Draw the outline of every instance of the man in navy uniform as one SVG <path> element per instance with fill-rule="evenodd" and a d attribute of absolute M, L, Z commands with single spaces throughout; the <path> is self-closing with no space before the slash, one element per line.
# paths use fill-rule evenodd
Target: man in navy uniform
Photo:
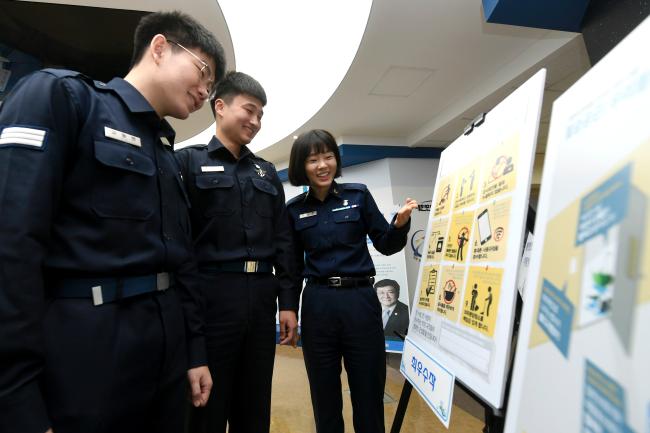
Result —
<path fill-rule="evenodd" d="M 18 83 L 0 109 L 0 432 L 22 433 L 115 432 L 182 432 L 188 377 L 194 405 L 206 404 L 212 382 L 206 364 L 200 312 L 202 301 L 191 244 L 187 198 L 172 149 L 174 131 L 163 118 L 167 116 L 183 119 L 201 107 L 225 67 L 223 49 L 213 35 L 191 17 L 178 12 L 147 14 L 135 30 L 132 67 L 125 78 L 102 83 L 72 71 L 50 69 L 34 73 Z"/>
<path fill-rule="evenodd" d="M 191 211 L 192 229 L 199 268 L 206 280 L 206 335 L 209 365 L 214 381 L 213 392 L 206 408 L 191 409 L 190 428 L 192 432 L 225 432 L 227 422 L 230 432 L 264 433 L 269 431 L 271 386 L 275 347 L 277 299 L 280 311 L 280 343 L 295 345 L 299 289 L 294 287 L 292 241 L 282 185 L 272 164 L 254 155 L 246 146 L 260 130 L 266 95 L 261 85 L 251 77 L 240 72 L 229 72 L 218 84 L 211 100 L 216 119 L 216 134 L 207 145 L 189 147 L 177 152 L 192 205 Z"/>

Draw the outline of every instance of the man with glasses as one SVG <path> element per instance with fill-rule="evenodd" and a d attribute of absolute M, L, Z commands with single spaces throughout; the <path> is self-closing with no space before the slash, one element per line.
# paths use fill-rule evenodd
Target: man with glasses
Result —
<path fill-rule="evenodd" d="M 200 270 L 206 280 L 206 335 L 209 365 L 214 381 L 212 396 L 206 408 L 196 408 L 191 411 L 190 433 L 217 433 L 226 431 L 226 422 L 231 433 L 263 433 L 269 431 L 271 388 L 276 339 L 276 312 L 279 306 L 280 344 L 296 344 L 297 313 L 300 288 L 294 287 L 291 234 L 282 185 L 272 164 L 253 154 L 247 146 L 260 129 L 266 98 L 265 91 L 255 79 L 241 72 L 229 72 L 217 85 L 210 102 L 216 119 L 216 133 L 208 144 L 181 149 L 178 154 L 192 206 L 190 210 L 195 247 Z"/>
<path fill-rule="evenodd" d="M 188 49 L 179 43 L 170 39 L 167 39 L 167 43 L 168 42 L 175 45 L 183 50 L 195 59 L 199 63 L 194 65 L 198 68 L 201 80 L 205 85 L 207 90 L 207 94 L 205 98 L 203 98 L 207 100 L 212 92 L 214 85 L 214 75 L 208 63 L 207 63 L 198 56 Z"/>
<path fill-rule="evenodd" d="M 178 12 L 145 15 L 135 30 L 132 67 L 124 79 L 116 78 L 105 84 L 73 71 L 47 69 L 21 79 L 0 108 L 0 348 L 0 432 L 42 433 L 137 432 L 182 432 L 187 383 L 189 378 L 193 405 L 205 405 L 212 383 L 207 367 L 202 315 L 203 299 L 191 246 L 187 197 L 172 147 L 175 133 L 163 117 L 186 118 L 201 107 L 225 69 L 223 49 L 213 35 L 191 17 Z"/>

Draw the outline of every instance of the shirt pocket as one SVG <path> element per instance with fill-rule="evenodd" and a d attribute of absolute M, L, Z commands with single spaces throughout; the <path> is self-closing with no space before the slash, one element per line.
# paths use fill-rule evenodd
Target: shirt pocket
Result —
<path fill-rule="evenodd" d="M 274 205 L 278 192 L 277 188 L 271 183 L 265 180 L 254 178 L 250 178 L 254 187 L 254 207 L 256 211 L 260 216 L 269 218 L 274 216 Z"/>
<path fill-rule="evenodd" d="M 234 180 L 232 176 L 223 174 L 202 174 L 196 176 L 195 180 L 196 186 L 200 191 L 199 202 L 205 217 L 222 216 L 232 215 L 235 211 L 233 204 L 238 202 L 233 195 L 236 192 L 234 188 Z"/>
<path fill-rule="evenodd" d="M 319 241 L 320 237 L 317 228 L 318 218 L 315 216 L 298 219 L 295 223 L 295 230 L 302 241 L 306 251 L 311 251 L 319 247 Z"/>
<path fill-rule="evenodd" d="M 123 145 L 103 140 L 94 140 L 94 146 L 95 158 L 98 163 L 93 182 L 93 190 L 91 200 L 91 207 L 98 216 L 105 218 L 144 220 L 150 219 L 154 213 L 157 191 L 157 187 L 154 176 L 156 169 L 154 162 L 149 156 L 131 146 Z"/>
<path fill-rule="evenodd" d="M 355 245 L 360 242 L 362 242 L 365 236 L 365 231 L 361 222 L 360 213 L 358 208 L 353 208 L 334 212 L 333 213 L 333 220 L 335 223 L 334 231 L 335 230 L 334 238 L 338 241 L 348 245 Z"/>

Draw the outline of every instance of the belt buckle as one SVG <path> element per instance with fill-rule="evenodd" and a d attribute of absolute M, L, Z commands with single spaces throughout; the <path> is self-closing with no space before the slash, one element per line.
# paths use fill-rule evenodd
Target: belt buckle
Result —
<path fill-rule="evenodd" d="M 258 266 L 259 261 L 245 261 L 245 272 L 248 273 L 253 273 L 257 272 Z"/>
<path fill-rule="evenodd" d="M 331 287 L 341 287 L 342 283 L 342 278 L 340 277 L 329 277 L 328 280 L 328 285 Z"/>
<path fill-rule="evenodd" d="M 102 286 L 93 286 L 91 289 L 93 301 L 93 305 L 96 306 L 102 305 L 104 303 L 103 298 Z"/>
<path fill-rule="evenodd" d="M 163 291 L 167 290 L 170 286 L 170 277 L 168 273 L 164 272 L 162 273 L 158 273 L 156 276 L 156 287 L 157 291 Z"/>

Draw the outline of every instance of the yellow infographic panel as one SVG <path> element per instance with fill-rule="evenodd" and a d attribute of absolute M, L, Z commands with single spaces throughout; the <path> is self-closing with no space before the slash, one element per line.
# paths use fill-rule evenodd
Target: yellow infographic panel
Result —
<path fill-rule="evenodd" d="M 519 134 L 515 134 L 498 146 L 485 157 L 483 168 L 484 175 L 481 196 L 481 201 L 485 201 L 506 193 L 514 191 L 516 184 L 518 157 Z"/>
<path fill-rule="evenodd" d="M 490 202 L 489 204 L 481 206 L 477 209 L 474 231 L 472 253 L 472 260 L 475 262 L 495 262 L 505 260 L 508 240 L 509 226 L 509 219 L 511 211 L 511 198 L 503 200 Z"/>
<path fill-rule="evenodd" d="M 442 273 L 440 285 L 440 290 L 437 291 L 436 308 L 436 312 L 452 322 L 457 322 L 458 318 L 458 313 L 464 280 L 465 266 L 446 266 L 442 268 Z"/>
<path fill-rule="evenodd" d="M 433 206 L 433 217 L 447 214 L 451 208 L 450 204 L 453 197 L 452 194 L 451 189 L 453 185 L 453 177 L 447 177 L 447 178 L 440 180 L 439 187 L 436 188 L 437 192 Z"/>
<path fill-rule="evenodd" d="M 413 301 L 413 307 L 400 370 L 435 411 L 447 407 L 445 402 L 453 400 L 449 390 L 428 385 L 428 392 L 421 384 L 421 372 L 411 367 L 429 362 L 439 366 L 449 374 L 456 376 L 478 396 L 494 408 L 503 408 L 511 351 L 513 323 L 517 298 L 517 275 L 520 262 L 538 124 L 542 103 L 546 72 L 542 70 L 491 110 L 487 117 L 473 123 L 472 131 L 461 136 L 441 153 L 431 205 Z M 449 412 L 442 417 L 448 419 Z"/>
<path fill-rule="evenodd" d="M 498 305 L 502 279 L 503 269 L 498 268 L 478 267 L 470 267 L 463 303 L 463 314 L 462 323 L 471 328 L 481 332 L 490 337 L 494 334 L 494 330 L 497 314 L 496 306 Z"/>
<path fill-rule="evenodd" d="M 440 265 L 426 266 L 423 267 L 422 278 L 420 283 L 420 287 L 418 301 L 418 307 L 433 311 L 434 310 L 435 304 L 435 297 L 436 287 L 438 283 L 439 271 Z"/>
<path fill-rule="evenodd" d="M 460 171 L 459 175 L 456 180 L 454 210 L 459 210 L 467 206 L 475 204 L 478 196 L 477 194 L 478 188 L 480 164 L 477 160 Z"/>
<path fill-rule="evenodd" d="M 427 260 L 430 261 L 440 262 L 442 260 L 444 252 L 444 246 L 447 230 L 448 222 L 448 218 L 447 218 L 432 221 L 427 254 Z"/>
<path fill-rule="evenodd" d="M 445 248 L 445 259 L 448 260 L 458 262 L 465 262 L 466 257 L 469 249 L 468 244 L 469 246 L 470 235 L 472 231 L 472 227 L 474 212 L 470 211 L 453 214 L 451 222 L 451 226 L 447 236 L 447 240 Z"/>

